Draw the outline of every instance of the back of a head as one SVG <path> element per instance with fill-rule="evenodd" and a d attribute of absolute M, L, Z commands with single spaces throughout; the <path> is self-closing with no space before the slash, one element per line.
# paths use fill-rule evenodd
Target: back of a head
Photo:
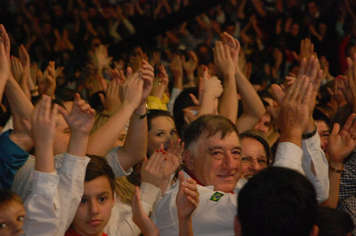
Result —
<path fill-rule="evenodd" d="M 316 224 L 318 225 L 319 229 L 319 236 L 345 236 L 353 231 L 355 226 L 349 214 L 345 212 L 336 209 L 325 207 L 320 207 L 319 205 L 318 210 L 318 214 Z"/>
<path fill-rule="evenodd" d="M 317 206 L 316 193 L 314 187 L 306 177 L 295 171 L 290 169 L 279 167 L 270 167 L 261 171 L 249 180 L 239 193 L 238 198 L 238 216 L 241 226 L 243 236 L 309 236 L 316 221 L 317 211 Z"/>

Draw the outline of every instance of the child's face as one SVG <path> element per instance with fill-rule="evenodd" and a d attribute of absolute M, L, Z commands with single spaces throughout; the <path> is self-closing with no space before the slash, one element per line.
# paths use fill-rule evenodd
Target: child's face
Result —
<path fill-rule="evenodd" d="M 79 206 L 72 224 L 73 229 L 78 233 L 82 235 L 102 235 L 103 229 L 109 221 L 111 213 L 111 210 L 115 202 L 111 188 L 108 180 L 106 176 L 101 176 L 90 181 L 84 183 L 84 193 L 81 202 Z"/>
<path fill-rule="evenodd" d="M 23 222 L 25 215 L 25 211 L 24 207 L 19 203 L 14 201 L 12 202 L 11 202 L 9 206 L 0 211 L 0 236 L 16 236 L 24 233 L 23 229 Z"/>

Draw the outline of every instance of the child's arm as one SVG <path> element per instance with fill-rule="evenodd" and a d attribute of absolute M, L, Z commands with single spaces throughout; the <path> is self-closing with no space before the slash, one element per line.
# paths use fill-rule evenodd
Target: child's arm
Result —
<path fill-rule="evenodd" d="M 51 98 L 47 96 L 43 96 L 36 106 L 32 118 L 32 136 L 35 142 L 35 152 L 36 156 L 34 177 L 31 194 L 26 201 L 24 205 L 27 212 L 24 223 L 24 229 L 27 235 L 54 235 L 58 229 L 60 216 L 60 209 L 58 189 L 59 177 L 56 172 L 54 164 L 53 147 L 55 135 L 55 125 L 58 109 L 57 105 L 54 105 L 51 110 Z"/>
<path fill-rule="evenodd" d="M 95 111 L 85 101 L 80 98 L 79 94 L 76 94 L 75 97 L 71 113 L 70 113 L 62 107 L 59 107 L 59 111 L 64 117 L 71 130 L 71 135 L 68 150 L 64 158 L 63 164 L 58 173 L 60 176 L 59 190 L 61 209 L 61 218 L 59 230 L 56 235 L 63 235 L 69 227 L 72 222 L 82 197 L 84 190 L 84 183 L 86 167 L 90 160 L 89 158 L 85 157 L 89 135 L 91 129 L 94 121 Z"/>

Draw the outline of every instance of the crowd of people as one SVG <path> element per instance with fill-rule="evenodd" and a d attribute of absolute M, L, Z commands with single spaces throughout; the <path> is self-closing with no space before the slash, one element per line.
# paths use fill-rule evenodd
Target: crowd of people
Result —
<path fill-rule="evenodd" d="M 337 1 L 297 0 L 235 0 L 217 1 L 214 8 L 186 20 L 184 11 L 197 3 L 193 0 L 131 0 L 68 0 L 64 1 L 12 0 L 0 3 L 0 97 L 1 101 L 0 138 L 0 235 L 63 235 L 67 236 L 106 235 L 182 235 L 238 235 L 242 236 L 281 235 L 356 235 L 356 154 L 356 2 L 352 0 Z M 181 19 L 179 24 L 158 35 L 141 33 L 147 31 L 148 23 L 159 23 L 171 16 Z M 118 51 L 126 42 L 143 35 L 151 38 L 136 40 L 142 44 Z"/>

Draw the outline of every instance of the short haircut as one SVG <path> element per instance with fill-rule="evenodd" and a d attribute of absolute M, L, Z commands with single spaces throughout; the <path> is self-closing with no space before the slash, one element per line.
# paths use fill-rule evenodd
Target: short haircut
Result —
<path fill-rule="evenodd" d="M 330 120 L 327 115 L 326 115 L 320 110 L 316 108 L 315 108 L 313 112 L 313 119 L 317 121 L 324 121 L 326 124 L 329 130 L 330 130 Z"/>
<path fill-rule="evenodd" d="M 266 137 L 264 134 L 258 131 L 254 130 L 247 130 L 240 134 L 240 140 L 244 139 L 245 138 L 250 138 L 254 139 L 263 145 L 266 155 L 268 162 L 267 164 L 269 165 L 272 163 L 273 159 L 271 150 Z"/>
<path fill-rule="evenodd" d="M 314 187 L 306 177 L 293 170 L 281 167 L 268 167 L 255 175 L 249 180 L 239 193 L 238 198 L 238 217 L 241 224 L 242 234 L 244 236 L 309 236 L 316 221 L 317 213 L 317 206 L 316 193 Z"/>
<path fill-rule="evenodd" d="M 346 236 L 346 234 L 351 232 L 353 231 L 355 226 L 349 214 L 345 212 L 335 209 L 332 208 L 319 206 L 318 209 L 318 214 L 316 223 L 319 228 L 319 236 Z"/>
<path fill-rule="evenodd" d="M 88 182 L 93 180 L 99 177 L 103 176 L 107 177 L 108 180 L 113 193 L 114 195 L 115 189 L 115 176 L 112 169 L 108 164 L 105 158 L 94 155 L 90 155 L 86 154 L 91 159 L 87 166 L 86 171 L 85 178 L 85 182 Z"/>
<path fill-rule="evenodd" d="M 0 188 L 0 211 L 3 211 L 7 209 L 11 204 L 11 203 L 16 202 L 22 205 L 23 205 L 23 203 L 20 197 L 15 193 L 7 189 Z"/>
<path fill-rule="evenodd" d="M 237 136 L 239 135 L 236 126 L 228 119 L 222 116 L 218 115 L 205 115 L 200 117 L 187 126 L 183 134 L 183 140 L 185 144 L 185 148 L 188 149 L 190 145 L 198 140 L 201 135 L 205 132 L 207 132 L 207 136 L 208 138 L 213 136 L 220 132 L 221 134 L 221 139 L 223 139 L 228 133 L 235 132 Z"/>
<path fill-rule="evenodd" d="M 155 109 L 152 109 L 148 111 L 147 118 L 148 127 L 148 131 L 150 131 L 152 127 L 151 122 L 154 118 L 159 117 L 163 117 L 161 116 L 167 117 L 172 119 L 174 123 L 174 121 L 173 118 L 168 111 Z"/>

